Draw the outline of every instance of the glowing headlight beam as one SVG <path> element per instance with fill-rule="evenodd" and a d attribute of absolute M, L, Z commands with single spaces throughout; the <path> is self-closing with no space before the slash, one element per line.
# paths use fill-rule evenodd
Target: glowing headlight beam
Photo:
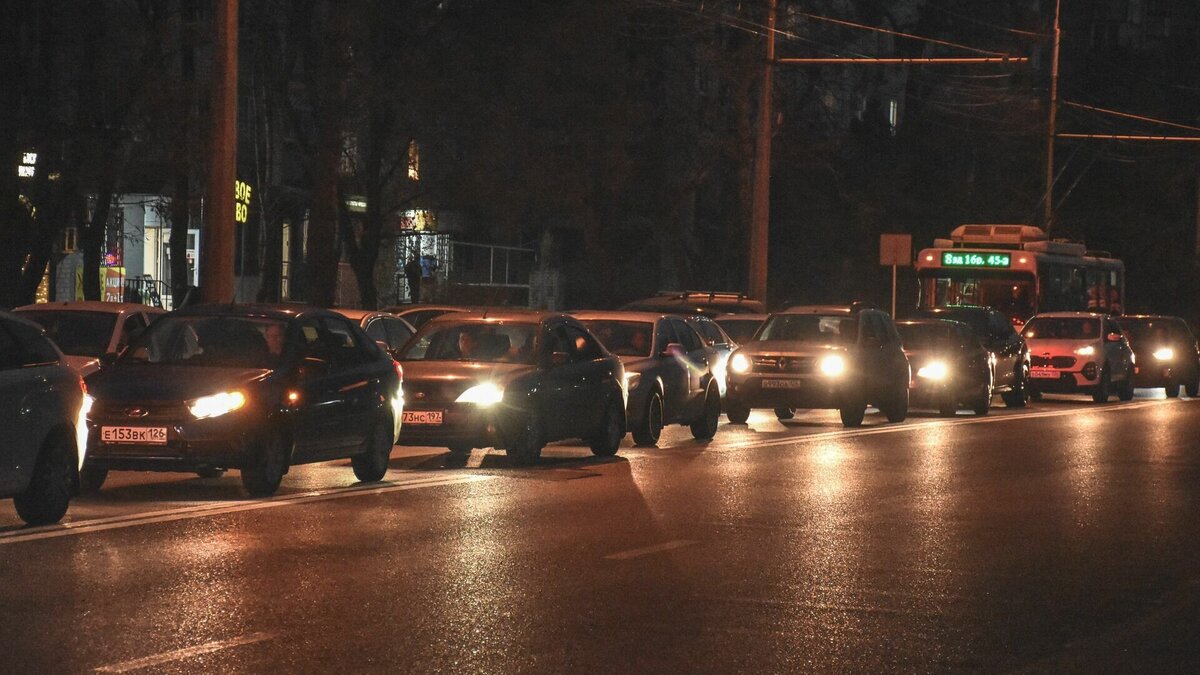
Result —
<path fill-rule="evenodd" d="M 195 400 L 188 406 L 192 415 L 198 419 L 217 417 L 242 408 L 246 402 L 246 397 L 241 391 L 229 391 L 202 397 Z"/>
<path fill-rule="evenodd" d="M 921 378 L 937 381 L 945 380 L 949 374 L 949 370 L 945 363 L 940 361 L 935 361 L 926 364 L 917 370 L 917 376 Z"/>
<path fill-rule="evenodd" d="M 745 373 L 750 371 L 752 365 L 750 359 L 742 353 L 735 353 L 730 359 L 728 365 L 729 369 L 736 373 Z"/>
<path fill-rule="evenodd" d="M 1156 350 L 1153 354 L 1154 358 L 1161 361 L 1165 361 L 1172 360 L 1174 356 L 1174 350 L 1168 347 L 1163 347 Z"/>
<path fill-rule="evenodd" d="M 1082 347 L 1075 350 L 1075 354 L 1082 356 L 1091 356 L 1095 354 L 1095 347 L 1091 345 L 1086 346 Z"/>
<path fill-rule="evenodd" d="M 500 402 L 503 398 L 503 389 L 495 384 L 490 382 L 486 382 L 471 387 L 462 393 L 455 401 L 459 403 L 470 403 L 483 407 L 487 407 Z"/>
<path fill-rule="evenodd" d="M 822 374 L 831 377 L 836 377 L 842 375 L 845 371 L 846 366 L 845 361 L 840 355 L 832 354 L 822 358 L 819 363 L 819 367 Z"/>

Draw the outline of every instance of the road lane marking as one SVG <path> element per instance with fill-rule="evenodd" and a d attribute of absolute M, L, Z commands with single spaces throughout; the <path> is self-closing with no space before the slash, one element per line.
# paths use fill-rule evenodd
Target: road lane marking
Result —
<path fill-rule="evenodd" d="M 263 632 L 259 632 L 225 640 L 215 641 L 190 647 L 96 668 L 96 672 L 115 673 L 121 673 L 150 667 L 231 648 L 265 641 L 274 638 L 274 634 Z"/>
<path fill-rule="evenodd" d="M 0 546 L 17 543 L 132 527 L 141 525 L 176 521 L 285 506 L 410 490 L 494 480 L 497 476 L 472 474 L 463 476 L 444 476 L 426 477 L 399 483 L 321 490 L 290 495 L 283 495 L 257 501 L 232 503 L 215 503 L 177 509 L 170 509 L 32 528 L 0 533 Z"/>
<path fill-rule="evenodd" d="M 624 560 L 676 549 L 700 543 L 698 541 L 690 540 L 675 540 L 659 544 L 615 553 L 605 556 L 605 559 L 614 560 Z"/>
<path fill-rule="evenodd" d="M 845 429 L 784 438 L 777 438 L 733 444 L 712 450 L 723 452 L 815 441 L 881 434 L 923 430 L 942 427 L 955 427 L 961 425 L 995 423 L 1096 413 L 1103 413 L 1134 410 L 1162 404 L 1162 401 L 1152 400 L 1135 403 L 1127 403 L 1083 410 L 1077 409 L 1050 411 L 1042 411 L 1004 415 L 957 419 L 932 420 L 927 422 L 904 424 L 891 424 L 863 429 Z"/>

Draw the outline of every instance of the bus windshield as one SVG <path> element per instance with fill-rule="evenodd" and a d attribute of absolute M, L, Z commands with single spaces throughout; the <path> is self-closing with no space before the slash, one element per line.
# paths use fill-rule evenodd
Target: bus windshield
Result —
<path fill-rule="evenodd" d="M 930 309 L 952 305 L 981 305 L 995 308 L 1013 318 L 1026 319 L 1034 313 L 1035 284 L 1033 278 L 1028 275 L 1007 274 L 1003 276 L 972 271 L 955 271 L 939 270 L 921 279 L 921 309 Z"/>

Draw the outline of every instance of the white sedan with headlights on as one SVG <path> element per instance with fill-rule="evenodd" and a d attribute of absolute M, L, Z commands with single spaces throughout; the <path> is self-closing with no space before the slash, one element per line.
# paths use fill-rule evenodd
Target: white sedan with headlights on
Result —
<path fill-rule="evenodd" d="M 908 410 L 910 375 L 909 364 L 902 348 L 901 340 L 889 315 L 881 311 L 856 305 L 849 306 L 799 306 L 771 315 L 750 340 L 742 344 L 730 357 L 728 367 L 727 415 L 731 423 L 745 423 L 752 408 L 772 408 L 780 419 L 790 419 L 798 408 L 831 408 L 839 410 L 843 424 L 848 427 L 860 426 L 868 405 L 875 405 L 892 422 L 904 421 Z"/>
<path fill-rule="evenodd" d="M 1122 401 L 1132 400 L 1134 394 L 1135 356 L 1120 326 L 1112 316 L 1075 311 L 1037 314 L 1024 325 L 1023 334 L 1028 344 L 1031 358 L 1030 394 L 1036 400 L 1046 393 L 1089 393 L 1095 402 L 1106 402 L 1114 391 Z"/>

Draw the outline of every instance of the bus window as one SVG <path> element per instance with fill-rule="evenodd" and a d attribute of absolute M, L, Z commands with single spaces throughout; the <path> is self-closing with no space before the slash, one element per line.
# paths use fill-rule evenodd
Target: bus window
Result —
<path fill-rule="evenodd" d="M 1087 300 L 1087 310 L 1102 312 L 1109 308 L 1109 292 L 1107 282 L 1108 275 L 1105 270 L 1092 268 L 1087 270 L 1086 274 Z"/>

